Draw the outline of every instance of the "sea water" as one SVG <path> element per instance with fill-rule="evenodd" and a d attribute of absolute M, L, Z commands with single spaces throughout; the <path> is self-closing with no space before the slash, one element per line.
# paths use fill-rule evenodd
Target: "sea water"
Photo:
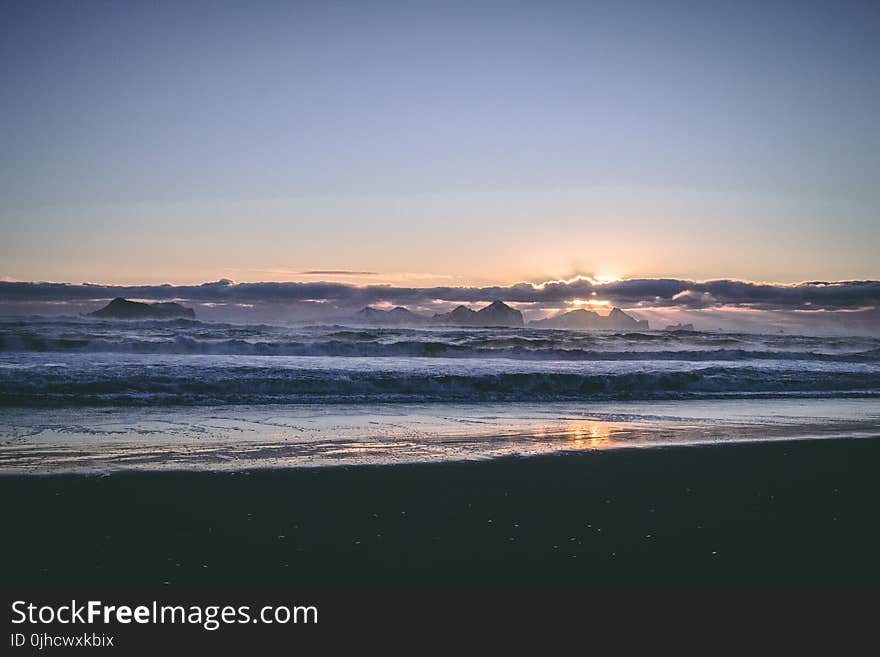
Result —
<path fill-rule="evenodd" d="M 125 468 L 237 468 L 483 458 L 570 450 L 812 437 L 854 437 L 880 434 L 880 338 L 836 337 L 684 331 L 597 332 L 538 329 L 435 329 L 227 324 L 187 320 L 126 322 L 77 317 L 43 318 L 0 319 L 0 472 L 104 471 Z"/>

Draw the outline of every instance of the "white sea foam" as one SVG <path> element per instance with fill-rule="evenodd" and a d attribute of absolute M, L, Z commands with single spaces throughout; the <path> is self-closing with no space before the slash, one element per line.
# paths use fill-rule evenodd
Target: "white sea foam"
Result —
<path fill-rule="evenodd" d="M 874 396 L 880 394 L 880 340 L 872 338 L 821 338 L 809 336 L 732 334 L 696 332 L 585 332 L 525 329 L 363 329 L 334 326 L 298 327 L 201 323 L 193 320 L 126 322 L 68 318 L 0 321 L 0 407 L 107 405 L 236 404 L 278 403 L 528 401 L 698 398 L 740 396 Z"/>

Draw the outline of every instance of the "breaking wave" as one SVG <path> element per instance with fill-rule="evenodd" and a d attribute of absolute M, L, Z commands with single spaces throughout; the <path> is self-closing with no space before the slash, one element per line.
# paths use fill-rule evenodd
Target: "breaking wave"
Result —
<path fill-rule="evenodd" d="M 848 396 L 880 394 L 880 339 L 867 337 L 821 337 L 772 334 L 727 334 L 695 331 L 655 332 L 587 332 L 541 329 L 430 329 L 322 326 L 235 325 L 184 320 L 116 322 L 79 318 L 54 319 L 0 319 L 0 406 L 261 403 L 337 403 L 371 401 L 503 401 L 653 399 L 702 397 L 796 395 Z"/>
<path fill-rule="evenodd" d="M 551 341 L 520 338 L 497 339 L 488 344 L 458 344 L 451 342 L 431 340 L 404 340 L 384 342 L 358 335 L 348 339 L 330 339 L 314 341 L 256 341 L 239 338 L 227 339 L 202 339 L 186 336 L 177 336 L 166 339 L 117 339 L 93 336 L 47 338 L 28 334 L 20 335 L 0 334 L 0 352 L 60 352 L 207 355 L 361 357 L 383 358 L 387 357 L 500 358 L 527 360 L 629 360 L 737 361 L 748 360 L 809 360 L 839 362 L 880 362 L 880 348 L 854 352 L 827 353 L 812 351 L 729 348 L 715 349 L 625 350 L 570 348 L 554 346 Z"/>
<path fill-rule="evenodd" d="M 880 382 L 876 372 L 824 371 L 804 373 L 794 370 L 711 366 L 687 371 L 600 373 L 543 372 L 451 373 L 309 369 L 282 369 L 251 367 L 199 367 L 196 372 L 188 368 L 165 368 L 149 366 L 126 366 L 113 373 L 101 369 L 71 372 L 67 367 L 0 368 L 0 406 L 100 405 L 322 403 L 405 401 L 411 402 L 458 401 L 525 401 L 679 399 L 698 397 L 792 395 L 880 395 Z"/>

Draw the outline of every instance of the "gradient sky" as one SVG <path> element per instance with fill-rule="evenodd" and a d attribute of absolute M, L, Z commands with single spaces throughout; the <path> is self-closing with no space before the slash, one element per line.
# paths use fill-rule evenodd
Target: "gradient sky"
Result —
<path fill-rule="evenodd" d="M 349 2 L 117 2 L 26 0 L 0 3 L 0 276 L 8 279 L 114 283 L 196 283 L 208 280 L 330 280 L 437 285 L 503 284 L 587 274 L 794 281 L 880 277 L 880 4 L 839 2 Z"/>

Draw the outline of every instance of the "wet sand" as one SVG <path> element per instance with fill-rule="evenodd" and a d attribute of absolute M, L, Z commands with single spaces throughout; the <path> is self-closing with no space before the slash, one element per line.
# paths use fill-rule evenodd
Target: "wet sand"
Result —
<path fill-rule="evenodd" d="M 880 436 L 880 406 L 875 399 L 794 399 L 743 399 L 642 402 L 568 403 L 279 405 L 212 407 L 6 409 L 0 418 L 0 474 L 106 474 L 124 471 L 189 470 L 227 471 L 314 466 L 399 465 L 409 463 L 456 461 L 614 449 L 749 442 Z"/>
<path fill-rule="evenodd" d="M 0 494 L 4 500 L 3 581 L 5 585 L 285 585 L 880 585 L 880 526 L 878 522 L 880 439 L 827 440 L 598 451 L 482 461 L 381 466 L 272 469 L 232 472 L 123 472 L 107 475 L 0 476 Z"/>

